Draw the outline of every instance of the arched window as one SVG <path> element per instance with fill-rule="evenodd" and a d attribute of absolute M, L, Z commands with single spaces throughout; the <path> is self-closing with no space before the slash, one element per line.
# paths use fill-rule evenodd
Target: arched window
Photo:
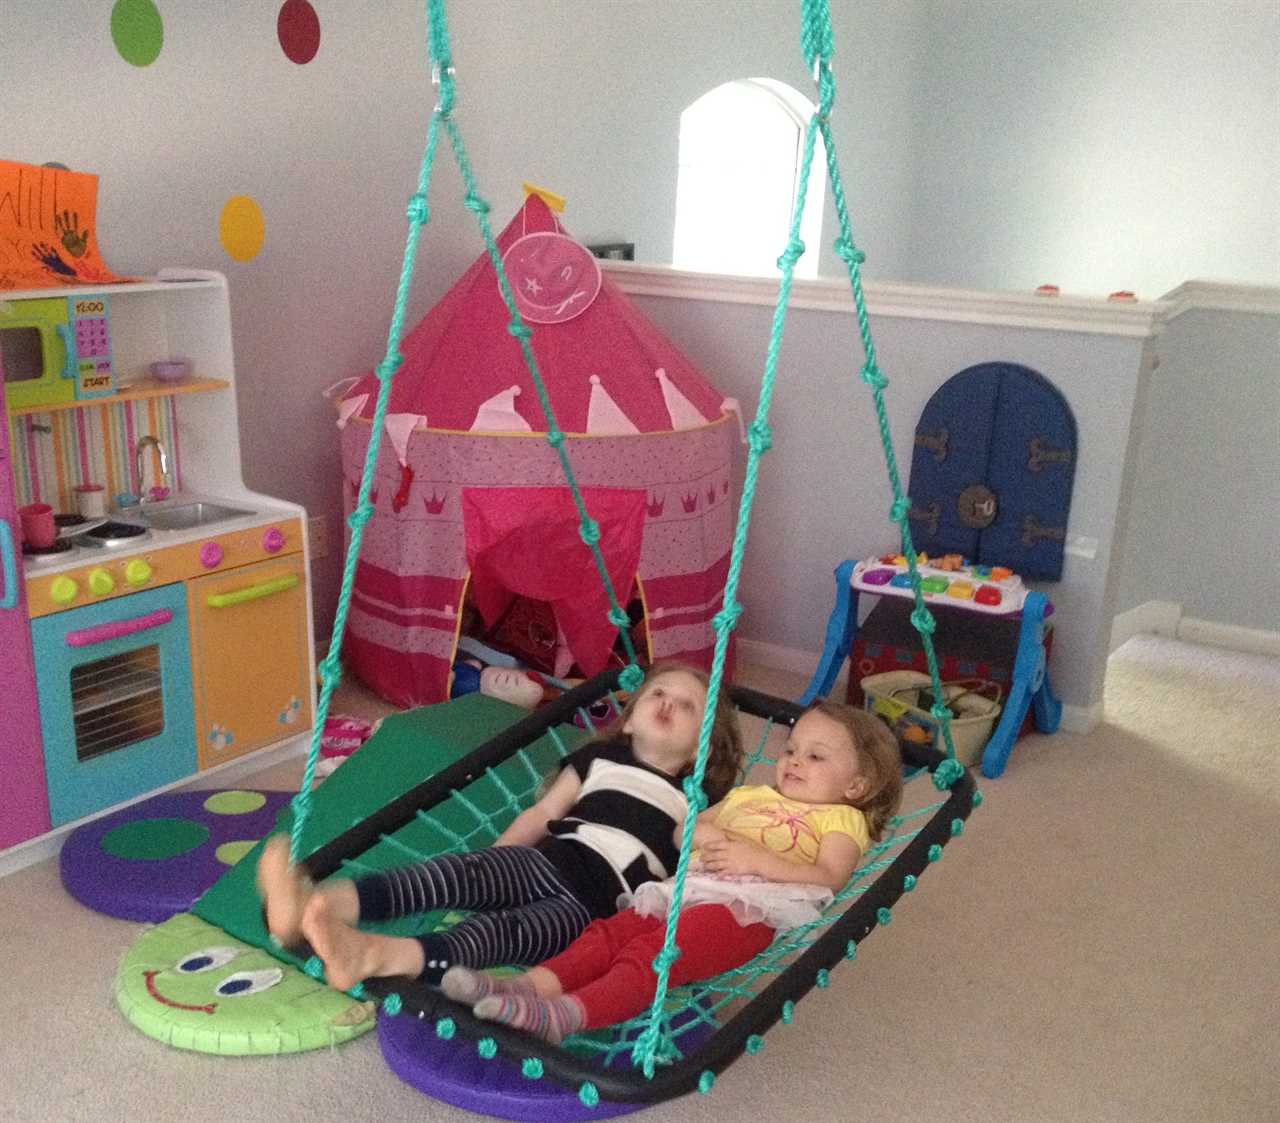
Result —
<path fill-rule="evenodd" d="M 771 79 L 753 78 L 728 82 L 704 94 L 681 114 L 673 257 L 676 267 L 699 271 L 776 276 L 796 198 L 805 129 L 812 106 L 793 88 Z M 816 277 L 825 191 L 825 153 L 819 135 L 800 235 L 808 248 L 796 267 L 796 276 Z"/>

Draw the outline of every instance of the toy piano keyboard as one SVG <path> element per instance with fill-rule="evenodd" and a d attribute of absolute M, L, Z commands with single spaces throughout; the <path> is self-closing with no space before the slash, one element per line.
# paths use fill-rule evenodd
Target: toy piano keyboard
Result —
<path fill-rule="evenodd" d="M 959 555 L 948 555 L 934 560 L 922 553 L 916 556 L 922 594 L 927 602 L 993 615 L 1011 615 L 1022 611 L 1028 591 L 1021 578 L 1008 568 L 971 564 Z M 913 598 L 910 573 L 904 555 L 885 555 L 855 564 L 850 583 L 857 590 L 878 594 Z"/>

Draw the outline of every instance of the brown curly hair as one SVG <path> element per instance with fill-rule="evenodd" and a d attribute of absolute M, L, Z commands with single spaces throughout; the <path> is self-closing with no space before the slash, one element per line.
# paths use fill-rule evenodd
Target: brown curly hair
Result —
<path fill-rule="evenodd" d="M 736 782 L 741 769 L 744 751 L 736 709 L 729 699 L 727 689 L 721 687 L 710 733 L 708 754 L 702 785 L 709 804 L 718 803 Z M 617 716 L 596 738 L 601 740 L 620 735 L 638 700 L 654 681 L 664 674 L 682 672 L 696 679 L 706 692 L 709 686 L 709 676 L 700 668 L 677 661 L 668 661 L 655 664 L 646 671 L 644 684 L 630 696 Z M 679 774 L 682 778 L 693 772 L 691 764 Z"/>
<path fill-rule="evenodd" d="M 871 713 L 842 703 L 818 699 L 803 712 L 818 712 L 841 725 L 848 732 L 858 764 L 858 772 L 869 781 L 867 793 L 850 804 L 863 812 L 872 841 L 880 840 L 890 819 L 897 813 L 902 801 L 903 790 L 901 754 L 895 737 L 884 722 Z"/>

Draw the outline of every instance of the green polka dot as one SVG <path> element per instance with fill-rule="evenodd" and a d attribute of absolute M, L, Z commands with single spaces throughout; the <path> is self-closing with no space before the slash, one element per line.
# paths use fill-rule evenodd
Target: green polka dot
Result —
<path fill-rule="evenodd" d="M 163 21 L 153 0 L 117 0 L 112 9 L 110 24 L 111 35 L 117 51 L 126 62 L 138 67 L 145 67 L 154 62 L 160 53 L 163 42 Z"/>
<path fill-rule="evenodd" d="M 230 790 L 215 793 L 204 802 L 203 806 L 206 811 L 219 815 L 234 815 L 250 813 L 259 809 L 267 802 L 264 793 L 254 791 Z"/>
<path fill-rule="evenodd" d="M 236 864 L 257 845 L 257 840 L 238 840 L 219 845 L 215 851 L 215 856 L 220 863 L 231 867 Z"/>
<path fill-rule="evenodd" d="M 103 850 L 118 858 L 142 861 L 161 861 L 187 853 L 202 845 L 208 838 L 210 832 L 205 826 L 187 819 L 159 818 L 126 823 L 106 833 L 101 843 Z"/>

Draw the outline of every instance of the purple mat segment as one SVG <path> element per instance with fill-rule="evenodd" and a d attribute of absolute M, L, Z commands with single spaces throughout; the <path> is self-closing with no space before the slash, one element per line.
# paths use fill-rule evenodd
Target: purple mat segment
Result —
<path fill-rule="evenodd" d="M 582 1103 L 576 1089 L 570 1090 L 548 1077 L 535 1080 L 524 1077 L 519 1064 L 501 1055 L 488 1061 L 478 1055 L 476 1042 L 459 1035 L 445 1041 L 436 1034 L 434 1022 L 404 1014 L 392 1016 L 380 1011 L 378 1019 L 378 1039 L 385 1060 L 397 1077 L 424 1094 L 470 1111 L 520 1123 L 569 1123 L 612 1118 L 654 1106 L 647 1103 L 626 1103 L 601 1100 L 594 1109 Z M 712 1035 L 712 1027 L 702 1022 L 680 1035 L 679 1044 L 686 1053 L 700 1047 Z M 631 1065 L 630 1053 L 623 1051 L 610 1062 L 611 1066 Z M 678 1024 L 690 1015 L 681 1012 L 672 1024 Z"/>
<path fill-rule="evenodd" d="M 445 1041 L 436 1035 L 434 1022 L 403 1014 L 392 1016 L 380 1012 L 378 1019 L 378 1037 L 385 1062 L 400 1079 L 424 1094 L 469 1111 L 523 1123 L 568 1123 L 573 1121 L 607 1119 L 637 1111 L 649 1105 L 602 1101 L 593 1109 L 583 1104 L 575 1091 L 566 1088 L 547 1077 L 534 1081 L 523 1076 L 519 1065 L 501 1055 L 488 1061 L 479 1056 L 475 1041 L 458 1036 Z"/>
<path fill-rule="evenodd" d="M 244 790 L 167 792 L 76 828 L 64 843 L 59 860 L 63 886 L 77 901 L 98 912 L 124 919 L 157 923 L 186 910 L 249 848 L 245 845 L 268 835 L 294 793 Z"/>

